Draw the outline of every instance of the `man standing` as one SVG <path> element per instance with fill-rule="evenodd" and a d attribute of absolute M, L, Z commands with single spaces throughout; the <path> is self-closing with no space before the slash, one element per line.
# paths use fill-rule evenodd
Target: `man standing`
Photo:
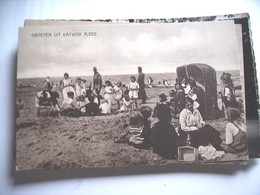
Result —
<path fill-rule="evenodd" d="M 93 79 L 92 85 L 94 93 L 95 92 L 96 93 L 98 101 L 98 105 L 100 105 L 100 93 L 102 86 L 102 79 L 100 74 L 99 73 L 98 71 L 97 73 L 97 68 L 95 67 L 93 67 L 94 74 Z"/>
<path fill-rule="evenodd" d="M 142 104 L 145 104 L 146 102 L 146 97 L 147 99 L 145 88 L 145 84 L 144 82 L 145 78 L 145 74 L 143 74 L 142 69 L 143 68 L 139 66 L 138 69 L 138 77 L 137 81 L 139 85 L 139 87 L 138 98 L 142 100 Z"/>

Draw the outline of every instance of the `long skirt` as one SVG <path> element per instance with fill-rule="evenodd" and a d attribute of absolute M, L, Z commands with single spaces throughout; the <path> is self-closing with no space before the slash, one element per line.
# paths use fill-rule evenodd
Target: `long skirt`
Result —
<path fill-rule="evenodd" d="M 180 135 L 181 145 L 185 145 L 189 133 L 190 137 L 191 146 L 197 148 L 200 146 L 206 146 L 210 144 L 215 148 L 218 150 L 222 150 L 223 149 L 219 146 L 222 142 L 221 137 L 220 139 L 220 134 L 216 129 L 211 126 L 207 124 L 206 125 L 198 130 L 194 131 L 186 132 L 182 130 L 179 131 Z"/>
<path fill-rule="evenodd" d="M 146 92 L 144 87 L 140 87 L 138 93 L 138 99 L 141 99 L 144 103 L 147 97 Z"/>
<path fill-rule="evenodd" d="M 113 100 L 114 102 L 113 94 L 105 94 L 104 97 L 105 101 L 106 99 L 109 105 L 111 109 L 112 108 Z"/>

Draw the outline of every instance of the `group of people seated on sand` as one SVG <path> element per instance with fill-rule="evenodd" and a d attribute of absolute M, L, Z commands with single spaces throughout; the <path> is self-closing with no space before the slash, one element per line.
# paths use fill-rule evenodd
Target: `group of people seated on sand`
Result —
<path fill-rule="evenodd" d="M 83 116 L 90 116 L 105 115 L 113 113 L 122 112 L 133 110 L 138 110 L 138 99 L 140 95 L 140 87 L 136 80 L 136 76 L 130 76 L 130 81 L 123 89 L 122 81 L 117 81 L 114 87 L 110 80 L 106 80 L 103 85 L 99 74 L 95 82 L 95 75 L 93 81 L 89 86 L 86 86 L 86 82 L 78 76 L 73 83 L 68 73 L 64 73 L 64 77 L 60 84 L 62 91 L 63 101 L 59 105 L 59 98 L 60 96 L 57 90 L 57 86 L 52 83 L 48 76 L 44 84 L 44 90 L 40 91 L 36 96 L 36 107 L 39 107 L 44 104 L 44 102 L 50 103 L 60 115 L 68 116 L 72 117 Z M 102 87 L 104 90 L 104 95 L 101 97 L 100 93 Z M 117 109 L 111 106 L 115 103 L 117 104 Z M 97 82 L 102 83 L 97 85 Z"/>
<path fill-rule="evenodd" d="M 119 143 L 126 143 L 139 149 L 148 149 L 152 147 L 156 153 L 164 158 L 173 159 L 177 157 L 178 153 L 178 146 L 190 146 L 198 149 L 199 154 L 208 160 L 212 160 L 219 157 L 223 157 L 227 153 L 233 153 L 239 155 L 245 155 L 247 151 L 246 138 L 246 130 L 244 121 L 241 117 L 241 113 L 238 109 L 232 108 L 227 111 L 228 117 L 228 122 L 225 128 L 225 137 L 223 140 L 220 136 L 220 132 L 210 125 L 205 122 L 204 121 L 198 109 L 194 108 L 194 101 L 189 97 L 185 99 L 185 107 L 181 112 L 179 118 L 177 127 L 172 121 L 172 111 L 169 103 L 164 103 L 158 104 L 154 110 L 147 106 L 142 106 L 139 112 L 131 112 L 128 133 L 114 142 Z M 153 116 L 157 118 L 157 122 L 152 125 L 151 120 Z"/>
<path fill-rule="evenodd" d="M 118 104 L 115 112 L 131 111 L 129 129 L 127 135 L 115 141 L 119 143 L 126 140 L 131 145 L 137 148 L 148 148 L 153 147 L 155 152 L 165 158 L 175 158 L 177 155 L 177 147 L 187 145 L 198 148 L 200 154 L 206 156 L 207 159 L 213 158 L 214 155 L 209 157 L 208 152 L 212 155 L 212 151 L 215 151 L 215 157 L 221 157 L 225 152 L 238 153 L 242 153 L 246 151 L 246 132 L 245 124 L 241 116 L 242 114 L 234 95 L 234 91 L 231 83 L 230 74 L 224 73 L 221 78 L 226 84 L 223 89 L 223 105 L 225 105 L 225 115 L 229 121 L 226 126 L 225 131 L 225 140 L 220 139 L 220 131 L 210 125 L 205 123 L 203 119 L 205 115 L 205 93 L 203 89 L 196 84 L 195 80 L 190 80 L 184 79 L 175 84 L 175 89 L 169 90 L 169 100 L 164 93 L 161 93 L 154 109 L 148 106 L 143 106 L 139 109 L 137 101 L 138 97 L 139 86 L 134 75 L 130 77 L 130 81 L 123 90 L 122 82 L 119 81 L 113 86 L 110 80 L 105 81 L 105 86 L 100 86 L 96 88 L 86 87 L 85 82 L 79 76 L 74 83 L 66 72 L 64 78 L 61 82 L 61 86 L 63 97 L 63 101 L 60 107 L 58 102 L 59 94 L 50 80 L 46 80 L 46 89 L 36 95 L 40 105 L 40 97 L 49 98 L 53 105 L 58 111 L 60 115 L 73 117 L 74 116 L 89 116 L 104 115 L 112 113 L 112 105 L 114 101 Z M 101 77 L 98 72 L 94 78 L 94 83 L 100 81 Z M 102 87 L 104 87 L 104 98 L 101 98 L 100 91 Z M 151 124 L 151 116 L 159 120 L 155 123 Z M 173 120 L 178 120 L 178 125 L 174 125 Z"/>
<path fill-rule="evenodd" d="M 224 138 L 221 138 L 220 131 L 204 121 L 200 109 L 202 110 L 203 102 L 204 90 L 196 84 L 194 80 L 188 81 L 183 79 L 180 83 L 176 83 L 175 90 L 170 90 L 169 93 L 170 99 L 168 100 L 166 95 L 163 93 L 159 95 L 159 99 L 154 109 L 147 106 L 141 107 L 140 112 L 131 113 L 128 133 L 115 142 L 128 142 L 128 144 L 138 148 L 144 148 L 142 149 L 153 147 L 155 152 L 165 158 L 177 158 L 177 147 L 187 145 L 198 149 L 199 154 L 206 159 L 209 160 L 215 159 L 223 156 L 227 153 L 233 153 L 239 155 L 245 155 L 247 152 L 246 131 L 245 122 L 242 116 L 244 111 L 239 107 L 234 95 L 233 88 L 228 84 L 223 87 L 224 92 L 223 95 L 223 104 L 227 106 L 225 111 L 228 122 L 225 128 L 225 134 Z M 157 118 L 157 122 L 153 124 L 151 122 L 152 117 Z M 174 124 L 172 120 L 178 120 L 178 125 Z M 232 101 L 234 104 L 225 104 L 227 101 Z"/>

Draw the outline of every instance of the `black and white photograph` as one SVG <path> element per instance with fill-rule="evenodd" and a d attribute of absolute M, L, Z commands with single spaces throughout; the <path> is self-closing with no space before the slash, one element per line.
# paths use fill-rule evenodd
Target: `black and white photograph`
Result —
<path fill-rule="evenodd" d="M 17 70 L 16 101 L 16 170 L 88 168 L 101 167 L 124 167 L 184 164 L 218 164 L 246 163 L 248 159 L 245 112 L 245 94 L 241 28 L 231 21 L 222 21 L 179 23 L 123 24 L 103 23 L 98 24 L 49 26 L 27 26 L 19 29 L 19 40 Z"/>

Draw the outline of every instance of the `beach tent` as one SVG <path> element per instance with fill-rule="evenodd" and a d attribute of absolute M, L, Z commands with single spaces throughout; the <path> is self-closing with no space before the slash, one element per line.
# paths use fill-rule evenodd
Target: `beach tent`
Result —
<path fill-rule="evenodd" d="M 195 63 L 193 64 L 185 65 L 177 67 L 176 71 L 177 73 L 177 81 L 179 82 L 183 80 L 183 79 L 187 79 L 189 81 L 190 79 L 194 79 L 196 81 L 197 85 L 201 87 L 204 90 L 205 94 L 205 109 L 204 113 L 205 113 L 204 119 L 209 120 L 209 119 L 213 119 L 217 117 L 217 84 L 216 73 L 215 69 L 210 66 L 205 64 Z"/>

